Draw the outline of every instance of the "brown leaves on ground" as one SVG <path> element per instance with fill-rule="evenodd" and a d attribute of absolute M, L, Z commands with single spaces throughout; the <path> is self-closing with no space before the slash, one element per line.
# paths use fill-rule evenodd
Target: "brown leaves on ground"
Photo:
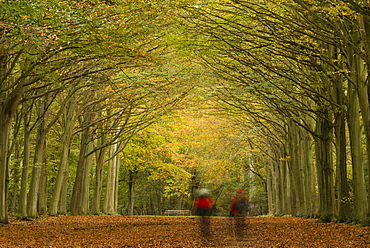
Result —
<path fill-rule="evenodd" d="M 199 218 L 195 217 L 135 217 L 113 216 L 65 216 L 61 217 L 44 217 L 34 221 L 19 221 L 13 220 L 10 225 L 0 226 L 0 247 L 7 247 L 357 247 L 370 247 L 370 228 L 365 228 L 354 225 L 327 223 L 315 223 L 315 220 L 289 217 L 252 217 L 247 219 L 243 237 L 237 239 L 233 225 L 234 218 L 218 217 L 211 217 L 211 235 L 207 237 L 202 236 L 199 225 Z"/>

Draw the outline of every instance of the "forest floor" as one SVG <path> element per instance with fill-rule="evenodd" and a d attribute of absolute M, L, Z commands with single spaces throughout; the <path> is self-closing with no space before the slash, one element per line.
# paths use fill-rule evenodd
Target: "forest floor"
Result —
<path fill-rule="evenodd" d="M 75 216 L 43 217 L 33 221 L 19 221 L 11 219 L 10 224 L 0 226 L 0 247 L 172 247 L 291 247 L 370 247 L 370 228 L 355 225 L 328 223 L 316 223 L 314 219 L 307 219 L 291 217 L 246 217 L 246 224 L 243 237 L 237 239 L 233 227 L 234 218 L 220 217 L 211 217 L 211 234 L 205 238 L 200 231 L 199 217 L 128 217 L 116 215 L 118 216 Z"/>

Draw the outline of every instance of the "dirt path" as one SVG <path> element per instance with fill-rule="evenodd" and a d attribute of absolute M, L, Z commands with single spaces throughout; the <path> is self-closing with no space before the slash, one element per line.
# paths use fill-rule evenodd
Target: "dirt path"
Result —
<path fill-rule="evenodd" d="M 135 217 L 113 216 L 63 216 L 61 217 L 47 217 L 41 218 L 36 221 L 12 221 L 10 225 L 0 226 L 0 247 L 172 247 L 299 247 L 370 247 L 370 228 L 362 228 L 355 225 L 337 224 L 330 223 L 326 224 L 315 223 L 316 220 L 287 217 L 257 217 L 247 218 L 247 224 L 242 238 L 237 238 L 233 229 L 233 218 L 211 217 L 211 235 L 207 237 L 202 236 L 199 226 L 199 219 L 195 217 Z"/>

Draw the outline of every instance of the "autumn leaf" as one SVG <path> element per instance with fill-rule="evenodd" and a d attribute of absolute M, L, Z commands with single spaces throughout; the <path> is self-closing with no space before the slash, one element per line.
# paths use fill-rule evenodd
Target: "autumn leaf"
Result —
<path fill-rule="evenodd" d="M 209 237 L 203 237 L 200 231 L 199 217 L 138 217 L 118 216 L 76 216 L 44 217 L 34 221 L 17 221 L 13 219 L 10 225 L 0 226 L 0 239 L 1 247 L 370 247 L 369 237 L 370 229 L 346 224 L 324 223 L 316 223 L 316 219 L 308 219 L 288 217 L 250 217 L 246 218 L 247 225 L 244 231 L 244 235 L 241 239 L 237 239 L 234 230 L 234 218 L 226 217 L 210 217 L 210 224 L 211 233 Z"/>

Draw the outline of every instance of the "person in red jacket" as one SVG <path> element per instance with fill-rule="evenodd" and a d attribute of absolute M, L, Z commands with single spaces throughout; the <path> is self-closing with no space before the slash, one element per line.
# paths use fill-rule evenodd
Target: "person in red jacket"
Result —
<path fill-rule="evenodd" d="M 234 219 L 234 228 L 237 238 L 243 238 L 244 231 L 246 226 L 245 219 L 245 218 L 248 214 L 249 208 L 249 200 L 245 197 L 244 192 L 245 191 L 240 189 L 236 191 L 236 195 L 232 200 L 230 207 L 230 216 L 235 218 Z"/>
<path fill-rule="evenodd" d="M 215 202 L 209 195 L 209 191 L 206 189 L 202 189 L 200 190 L 199 191 L 199 197 L 195 200 L 196 214 L 201 217 L 200 218 L 200 227 L 201 231 L 204 236 L 209 236 L 210 234 L 210 223 L 209 216 L 210 216 L 215 203 Z"/>
<path fill-rule="evenodd" d="M 249 207 L 249 200 L 245 197 L 244 192 L 244 190 L 240 189 L 238 191 L 237 189 L 236 195 L 232 200 L 230 207 L 230 216 L 233 217 L 243 217 L 247 216 Z"/>

